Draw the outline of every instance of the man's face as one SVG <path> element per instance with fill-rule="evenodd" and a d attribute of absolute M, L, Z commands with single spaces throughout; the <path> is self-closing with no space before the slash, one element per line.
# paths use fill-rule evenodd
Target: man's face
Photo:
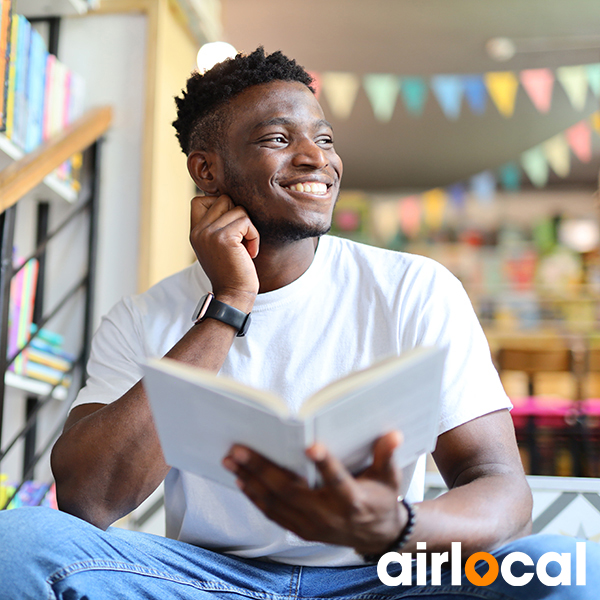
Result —
<path fill-rule="evenodd" d="M 337 200 L 342 172 L 342 162 L 333 147 L 333 132 L 313 94 L 302 83 L 277 81 L 248 88 L 233 99 L 229 107 L 229 121 L 224 146 L 224 188 L 218 191 L 228 194 L 234 203 L 245 208 L 261 236 L 261 243 L 277 244 L 323 235 L 330 229 L 333 208 Z"/>

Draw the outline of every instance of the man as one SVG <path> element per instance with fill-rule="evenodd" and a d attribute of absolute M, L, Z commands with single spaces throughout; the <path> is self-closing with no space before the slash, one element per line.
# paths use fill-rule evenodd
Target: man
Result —
<path fill-rule="evenodd" d="M 530 530 L 531 498 L 519 460 L 506 398 L 491 362 L 486 342 L 462 287 L 444 268 L 427 259 L 371 248 L 327 236 L 342 174 L 342 164 L 333 147 L 333 132 L 312 92 L 310 76 L 298 65 L 277 52 L 266 57 L 262 49 L 224 62 L 204 75 L 193 74 L 178 104 L 178 117 L 174 124 L 193 179 L 204 194 L 192 200 L 190 238 L 199 262 L 139 296 L 122 301 L 106 316 L 95 338 L 86 387 L 80 394 L 51 456 L 61 511 L 13 511 L 0 516 L 0 535 L 4 541 L 0 571 L 4 597 L 59 598 L 400 597 L 420 592 L 439 597 L 481 597 L 481 589 L 464 578 L 460 588 L 444 573 L 442 585 L 386 587 L 377 577 L 376 558 L 389 550 L 447 552 L 453 542 L 462 542 L 463 559 L 478 551 L 493 551 L 499 560 L 509 552 L 522 551 L 534 559 L 547 550 L 575 552 L 568 538 L 523 538 Z M 444 377 L 440 432 L 434 457 L 451 491 L 435 500 L 423 501 L 422 462 L 396 474 L 391 455 L 401 441 L 399 433 L 389 433 L 374 444 L 372 465 L 360 475 L 353 476 L 318 443 L 306 451 L 324 477 L 318 490 L 246 448 L 234 445 L 222 465 L 237 475 L 240 492 L 168 467 L 164 460 L 142 384 L 140 364 L 146 356 L 166 356 L 278 392 L 296 410 L 306 396 L 328 382 L 391 353 L 430 344 L 446 344 L 449 350 Z M 168 539 L 106 528 L 138 505 L 165 479 Z M 488 590 L 491 598 L 540 598 L 575 589 L 547 587 L 536 576 L 524 587 L 511 587 L 499 578 Z M 209 311 L 191 326 L 190 317 L 201 297 Z M 577 597 L 591 597 L 589 569 L 587 588 L 577 588 Z"/>

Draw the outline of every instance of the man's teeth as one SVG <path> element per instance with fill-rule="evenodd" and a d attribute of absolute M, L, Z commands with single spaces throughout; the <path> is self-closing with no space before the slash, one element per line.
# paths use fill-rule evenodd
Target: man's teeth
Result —
<path fill-rule="evenodd" d="M 316 194 L 326 194 L 327 190 L 327 185 L 323 183 L 315 182 L 309 182 L 307 183 L 299 183 L 287 186 L 289 190 L 295 191 Z"/>

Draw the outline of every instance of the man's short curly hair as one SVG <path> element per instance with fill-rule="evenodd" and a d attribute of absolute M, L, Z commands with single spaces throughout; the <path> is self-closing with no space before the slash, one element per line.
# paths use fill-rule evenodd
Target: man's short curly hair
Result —
<path fill-rule="evenodd" d="M 186 89 L 182 91 L 181 97 L 176 97 L 177 118 L 173 123 L 182 150 L 187 155 L 194 150 L 203 150 L 222 149 L 220 145 L 226 125 L 226 113 L 224 109 L 231 99 L 249 87 L 275 81 L 295 81 L 305 84 L 314 94 L 313 79 L 295 60 L 287 58 L 279 51 L 266 55 L 262 46 L 247 55 L 239 54 L 218 64 L 203 74 L 196 72 L 187 80 Z"/>

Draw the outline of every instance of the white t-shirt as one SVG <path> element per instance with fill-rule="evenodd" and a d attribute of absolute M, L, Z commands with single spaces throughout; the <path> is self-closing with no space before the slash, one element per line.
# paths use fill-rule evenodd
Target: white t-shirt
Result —
<path fill-rule="evenodd" d="M 271 390 L 286 399 L 292 409 L 297 410 L 305 398 L 328 383 L 352 371 L 366 367 L 377 360 L 422 345 L 447 345 L 449 349 L 443 380 L 440 434 L 479 416 L 511 406 L 492 363 L 489 348 L 466 293 L 458 280 L 440 264 L 423 257 L 380 249 L 325 235 L 319 242 L 311 267 L 289 286 L 257 296 L 248 335 L 236 339 L 220 372 L 258 388 Z M 339 566 L 361 563 L 360 558 L 349 548 L 304 541 L 267 519 L 242 493 L 201 477 L 171 469 L 165 481 L 167 536 L 196 545 L 249 558 L 264 558 L 299 565 Z M 119 398 L 141 378 L 140 362 L 149 357 L 163 357 L 192 326 L 191 315 L 200 297 L 211 290 L 210 282 L 198 263 L 160 282 L 145 293 L 121 301 L 104 318 L 94 338 L 88 367 L 89 379 L 73 406 L 91 402 L 109 403 Z M 409 500 L 420 501 L 423 496 L 425 462 L 424 457 L 404 471 L 403 490 Z"/>

